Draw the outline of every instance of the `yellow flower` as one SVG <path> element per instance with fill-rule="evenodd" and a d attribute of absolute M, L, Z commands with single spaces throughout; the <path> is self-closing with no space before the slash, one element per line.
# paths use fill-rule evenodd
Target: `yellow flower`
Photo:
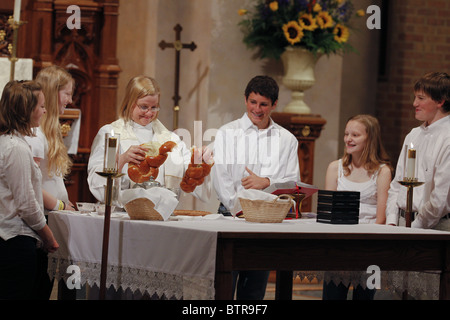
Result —
<path fill-rule="evenodd" d="M 284 33 L 284 34 L 288 42 L 292 45 L 301 41 L 301 40 L 304 35 L 300 26 L 296 21 L 291 21 L 282 26 Z"/>
<path fill-rule="evenodd" d="M 333 26 L 333 19 L 328 12 L 324 11 L 323 11 L 319 13 L 316 18 L 317 22 L 321 29 L 324 29 L 329 28 Z"/>
<path fill-rule="evenodd" d="M 365 11 L 361 9 L 357 11 L 357 16 L 361 17 L 365 16 Z"/>
<path fill-rule="evenodd" d="M 340 24 L 337 24 L 333 31 L 334 35 L 335 33 L 334 39 L 339 43 L 343 43 L 348 41 L 349 36 L 349 32 L 348 28 Z"/>
<path fill-rule="evenodd" d="M 301 15 L 299 19 L 299 23 L 302 28 L 302 29 L 312 31 L 318 28 L 317 24 L 316 23 L 316 19 L 313 18 L 312 14 L 307 14 L 305 13 Z"/>
<path fill-rule="evenodd" d="M 248 11 L 245 9 L 240 9 L 239 11 L 238 9 L 238 14 L 241 16 L 245 16 L 243 15 L 247 14 Z"/>
<path fill-rule="evenodd" d="M 321 5 L 318 3 L 316 3 L 313 9 L 314 12 L 320 12 L 322 9 Z"/>
<path fill-rule="evenodd" d="M 278 9 L 278 1 L 274 1 L 270 3 L 269 6 L 272 12 L 273 11 L 277 11 Z"/>

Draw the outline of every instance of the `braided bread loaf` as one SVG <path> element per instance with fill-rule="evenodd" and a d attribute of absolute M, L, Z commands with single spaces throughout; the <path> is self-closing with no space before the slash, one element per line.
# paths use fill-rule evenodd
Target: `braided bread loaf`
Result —
<path fill-rule="evenodd" d="M 164 163 L 168 156 L 167 152 L 170 152 L 176 145 L 176 143 L 172 141 L 168 141 L 161 145 L 161 144 L 155 141 L 151 142 L 142 144 L 140 145 L 148 149 L 149 149 L 146 153 L 145 159 L 138 165 L 134 164 L 130 162 L 128 166 L 128 175 L 131 180 L 136 183 L 142 183 L 149 180 L 151 176 L 155 180 L 159 173 L 159 167 Z"/>
<path fill-rule="evenodd" d="M 214 163 L 209 164 L 204 161 L 203 156 L 201 163 L 195 163 L 194 158 L 194 148 L 192 151 L 191 162 L 188 167 L 180 184 L 180 187 L 184 192 L 189 193 L 193 192 L 196 187 L 200 185 L 204 182 L 204 178 L 210 174 L 211 168 Z"/>

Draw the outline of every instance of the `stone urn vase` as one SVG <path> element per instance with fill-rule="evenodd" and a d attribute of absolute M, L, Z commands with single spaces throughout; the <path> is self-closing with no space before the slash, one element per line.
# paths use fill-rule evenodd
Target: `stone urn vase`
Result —
<path fill-rule="evenodd" d="M 317 60 L 320 56 L 319 54 L 315 55 L 306 49 L 295 47 L 286 47 L 286 49 L 281 56 L 281 58 L 284 68 L 284 75 L 282 82 L 286 87 L 292 91 L 291 101 L 284 107 L 283 112 L 289 113 L 310 114 L 312 109 L 304 102 L 304 92 L 315 84 L 315 76 L 314 71 Z"/>

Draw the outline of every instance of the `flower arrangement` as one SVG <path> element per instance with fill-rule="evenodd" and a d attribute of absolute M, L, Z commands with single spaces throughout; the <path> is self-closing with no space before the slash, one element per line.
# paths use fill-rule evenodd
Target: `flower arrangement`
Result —
<path fill-rule="evenodd" d="M 320 53 L 328 54 L 345 52 L 354 49 L 347 43 L 350 33 L 348 23 L 354 14 L 354 8 L 351 0 L 257 0 L 253 12 L 243 9 L 239 10 L 239 15 L 247 17 L 239 23 L 244 34 L 243 42 L 250 48 L 259 48 L 258 57 L 263 58 L 272 58 L 279 59 L 287 46 L 302 47 L 315 54 Z M 356 15 L 361 16 L 365 14 L 363 10 L 359 10 Z"/>

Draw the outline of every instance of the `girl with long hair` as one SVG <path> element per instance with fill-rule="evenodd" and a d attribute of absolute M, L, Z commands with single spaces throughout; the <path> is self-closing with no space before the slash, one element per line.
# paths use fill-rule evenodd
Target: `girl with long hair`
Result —
<path fill-rule="evenodd" d="M 384 224 L 386 219 L 385 212 L 389 186 L 392 176 L 392 169 L 389 158 L 382 144 L 381 139 L 380 127 L 377 119 L 370 115 L 358 115 L 349 119 L 346 125 L 344 139 L 345 145 L 343 158 L 335 161 L 329 164 L 326 175 L 325 189 L 332 190 L 360 191 L 360 213 L 359 217 L 360 223 L 373 223 Z"/>
<path fill-rule="evenodd" d="M 60 127 L 59 116 L 63 114 L 65 109 L 68 104 L 72 103 L 72 97 L 74 86 L 74 81 L 71 75 L 64 68 L 54 65 L 41 70 L 38 74 L 35 80 L 41 85 L 46 101 L 46 107 L 47 111 L 42 120 L 41 124 L 36 133 L 36 137 L 28 138 L 27 140 L 32 148 L 33 155 L 42 172 L 43 180 L 44 205 L 46 214 L 50 211 L 55 210 L 74 210 L 73 205 L 69 200 L 68 194 L 64 182 L 64 178 L 70 171 L 72 161 L 67 152 L 67 148 L 64 144 Z"/>
<path fill-rule="evenodd" d="M 37 75 L 35 81 L 41 86 L 45 99 L 46 113 L 43 117 L 40 125 L 37 129 L 34 137 L 25 138 L 31 147 L 34 160 L 40 168 L 42 176 L 42 187 L 44 210 L 46 217 L 50 211 L 61 210 L 75 210 L 73 205 L 69 200 L 68 193 L 65 186 L 64 181 L 65 176 L 69 173 L 72 162 L 67 153 L 67 149 L 63 142 L 62 134 L 60 128 L 59 116 L 63 114 L 65 109 L 68 104 L 72 103 L 72 97 L 74 86 L 74 80 L 68 71 L 61 67 L 54 65 L 41 70 Z M 52 291 L 53 283 L 47 274 L 48 258 L 46 252 L 38 251 L 38 263 L 41 267 L 39 275 L 39 288 L 38 299 L 49 300 Z M 72 297 L 76 291 L 67 291 L 67 288 L 63 282 L 59 282 L 58 295 L 62 300 L 69 296 L 67 292 L 69 292 Z"/>
<path fill-rule="evenodd" d="M 358 115 L 349 119 L 346 125 L 344 137 L 345 147 L 342 159 L 331 162 L 327 170 L 326 177 L 325 190 L 360 191 L 360 202 L 359 223 L 369 223 L 385 224 L 387 218 L 385 213 L 389 187 L 392 177 L 392 168 L 387 154 L 382 144 L 380 128 L 378 120 L 370 115 Z M 350 284 L 354 286 L 353 295 L 353 300 L 373 300 L 375 293 L 375 289 L 371 290 L 364 286 L 367 277 L 367 273 L 355 272 L 326 272 L 323 287 L 323 300 L 346 300 Z"/>

